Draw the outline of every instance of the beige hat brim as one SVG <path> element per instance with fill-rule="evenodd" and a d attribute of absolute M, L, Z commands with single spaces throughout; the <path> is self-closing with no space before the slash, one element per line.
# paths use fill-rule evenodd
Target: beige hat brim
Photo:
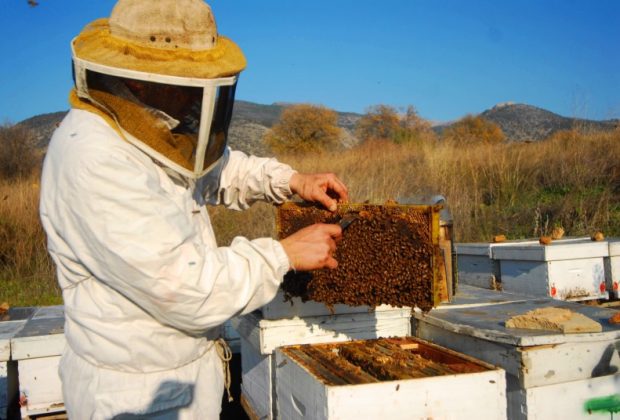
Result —
<path fill-rule="evenodd" d="M 240 48 L 231 40 L 222 36 L 218 36 L 216 45 L 212 49 L 198 51 L 180 48 L 176 49 L 164 50 L 151 48 L 129 42 L 111 35 L 108 19 L 104 18 L 95 21 L 87 25 L 73 41 L 74 54 L 80 59 L 112 67 L 171 76 L 211 79 L 232 76 L 241 72 L 246 67 L 246 60 Z"/>

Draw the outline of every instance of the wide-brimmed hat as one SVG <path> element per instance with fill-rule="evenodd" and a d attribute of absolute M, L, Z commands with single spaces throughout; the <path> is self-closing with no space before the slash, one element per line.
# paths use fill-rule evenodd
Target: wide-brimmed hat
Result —
<path fill-rule="evenodd" d="M 228 38 L 218 35 L 215 20 L 209 6 L 203 0 L 119 0 L 115 6 L 109 19 L 99 19 L 87 25 L 72 42 L 74 56 L 87 61 L 110 67 L 164 75 L 205 79 L 221 78 L 237 74 L 245 68 L 246 60 L 240 48 Z"/>

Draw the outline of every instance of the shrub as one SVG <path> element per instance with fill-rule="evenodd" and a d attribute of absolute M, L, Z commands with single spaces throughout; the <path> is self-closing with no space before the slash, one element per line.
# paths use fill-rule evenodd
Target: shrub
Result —
<path fill-rule="evenodd" d="M 283 111 L 279 122 L 265 133 L 264 141 L 276 154 L 291 153 L 316 153 L 336 149 L 339 145 L 342 132 L 337 125 L 338 118 L 336 112 L 325 107 L 307 104 L 301 104 L 288 107 Z"/>
<path fill-rule="evenodd" d="M 460 144 L 480 142 L 490 144 L 502 143 L 505 139 L 505 135 L 498 125 L 479 116 L 468 115 L 457 122 L 445 130 L 442 136 L 443 139 Z"/>
<path fill-rule="evenodd" d="M 39 162 L 38 155 L 35 146 L 35 139 L 33 133 L 26 128 L 18 125 L 12 125 L 6 124 L 0 127 L 0 177 L 9 180 L 28 177 L 33 173 Z"/>
<path fill-rule="evenodd" d="M 396 108 L 386 105 L 377 105 L 367 109 L 366 114 L 361 117 L 356 125 L 355 131 L 357 136 L 363 141 L 376 140 L 389 140 L 401 144 L 419 141 L 435 139 L 435 135 L 431 128 L 431 124 L 421 118 L 413 106 L 408 106 L 404 114 L 399 114 Z"/>

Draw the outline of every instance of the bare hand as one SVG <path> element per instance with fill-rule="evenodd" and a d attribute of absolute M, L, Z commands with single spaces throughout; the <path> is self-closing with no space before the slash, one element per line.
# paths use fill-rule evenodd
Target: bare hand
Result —
<path fill-rule="evenodd" d="M 332 212 L 336 211 L 338 202 L 348 202 L 348 192 L 347 188 L 341 180 L 333 173 L 307 174 L 295 173 L 291 178 L 289 184 L 292 192 L 297 194 L 306 201 L 319 202 Z M 329 196 L 328 192 L 334 193 L 339 198 L 335 199 Z"/>
<path fill-rule="evenodd" d="M 333 257 L 336 247 L 336 242 L 341 238 L 342 232 L 340 226 L 332 224 L 315 224 L 300 230 L 280 241 L 280 242 L 288 256 L 293 269 L 303 271 L 325 268 L 333 269 L 337 267 L 338 263 Z"/>

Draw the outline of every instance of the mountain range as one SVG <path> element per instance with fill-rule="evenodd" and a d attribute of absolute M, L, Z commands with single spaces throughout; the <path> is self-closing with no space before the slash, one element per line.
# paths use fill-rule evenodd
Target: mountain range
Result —
<path fill-rule="evenodd" d="M 620 119 L 602 120 L 593 120 L 565 117 L 535 106 L 523 104 L 503 103 L 482 112 L 480 116 L 499 125 L 509 141 L 539 141 L 558 131 L 576 128 L 587 130 L 610 130 L 620 126 Z M 265 155 L 270 154 L 266 146 L 262 141 L 263 134 L 278 121 L 283 109 L 291 104 L 274 104 L 268 105 L 236 100 L 229 134 L 229 143 L 233 148 L 257 155 Z M 34 116 L 17 123 L 33 130 L 39 147 L 46 147 L 53 131 L 68 111 L 64 111 Z M 343 142 L 348 147 L 358 142 L 353 133 L 356 123 L 364 115 L 350 112 L 338 112 L 338 125 L 344 129 L 345 134 Z M 436 124 L 432 127 L 438 134 L 455 122 Z"/>

